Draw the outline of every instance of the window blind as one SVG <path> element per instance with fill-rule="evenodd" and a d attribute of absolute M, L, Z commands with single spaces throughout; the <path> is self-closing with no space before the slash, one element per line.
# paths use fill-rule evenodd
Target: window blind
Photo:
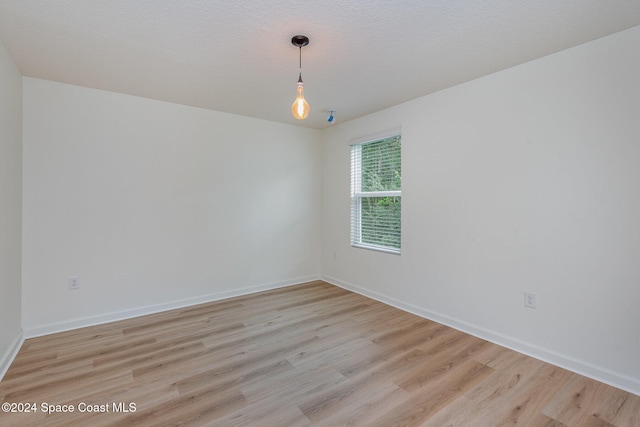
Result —
<path fill-rule="evenodd" d="M 378 140 L 351 145 L 351 244 L 358 247 L 362 247 L 396 253 L 400 253 L 401 245 L 401 139 L 399 135 Z"/>

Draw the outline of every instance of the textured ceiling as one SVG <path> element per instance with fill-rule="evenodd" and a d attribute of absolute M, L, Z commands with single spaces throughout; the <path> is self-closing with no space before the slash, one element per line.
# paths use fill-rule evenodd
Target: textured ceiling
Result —
<path fill-rule="evenodd" d="M 345 121 L 561 50 L 640 24 L 640 0 L 329 0 L 318 1 L 236 0 L 227 2 L 207 0 L 0 0 L 0 39 L 24 75 L 315 128 L 327 127 L 327 110 L 335 108 L 337 121 Z M 311 43 L 301 51 L 306 98 L 311 106 L 311 116 L 299 122 L 290 115 L 298 73 L 298 49 L 290 43 L 292 35 L 307 34 Z"/>

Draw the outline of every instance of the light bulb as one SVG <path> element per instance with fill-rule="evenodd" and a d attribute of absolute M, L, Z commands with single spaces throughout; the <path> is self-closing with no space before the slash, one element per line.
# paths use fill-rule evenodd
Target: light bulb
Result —
<path fill-rule="evenodd" d="M 301 120 L 305 119 L 309 115 L 310 109 L 309 105 L 304 98 L 303 82 L 300 78 L 297 84 L 297 93 L 296 98 L 292 106 L 292 113 L 295 118 Z"/>

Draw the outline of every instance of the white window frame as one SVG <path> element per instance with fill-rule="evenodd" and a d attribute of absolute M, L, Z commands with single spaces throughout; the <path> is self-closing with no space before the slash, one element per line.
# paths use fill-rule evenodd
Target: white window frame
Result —
<path fill-rule="evenodd" d="M 351 149 L 351 209 L 350 236 L 351 246 L 354 247 L 379 251 L 399 255 L 401 252 L 401 242 L 398 248 L 366 243 L 362 242 L 362 199 L 372 197 L 390 197 L 401 198 L 402 190 L 392 191 L 377 191 L 363 192 L 361 180 L 361 150 L 363 145 L 398 136 L 401 137 L 401 129 L 394 129 L 363 138 L 350 141 Z"/>

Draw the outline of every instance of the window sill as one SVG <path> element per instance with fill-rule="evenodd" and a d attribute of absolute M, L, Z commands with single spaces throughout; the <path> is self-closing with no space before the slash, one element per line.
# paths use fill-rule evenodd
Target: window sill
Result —
<path fill-rule="evenodd" d="M 351 244 L 352 247 L 357 248 L 369 250 L 397 255 L 401 255 L 401 250 L 399 249 L 389 248 L 385 247 L 375 246 L 363 244 Z"/>

